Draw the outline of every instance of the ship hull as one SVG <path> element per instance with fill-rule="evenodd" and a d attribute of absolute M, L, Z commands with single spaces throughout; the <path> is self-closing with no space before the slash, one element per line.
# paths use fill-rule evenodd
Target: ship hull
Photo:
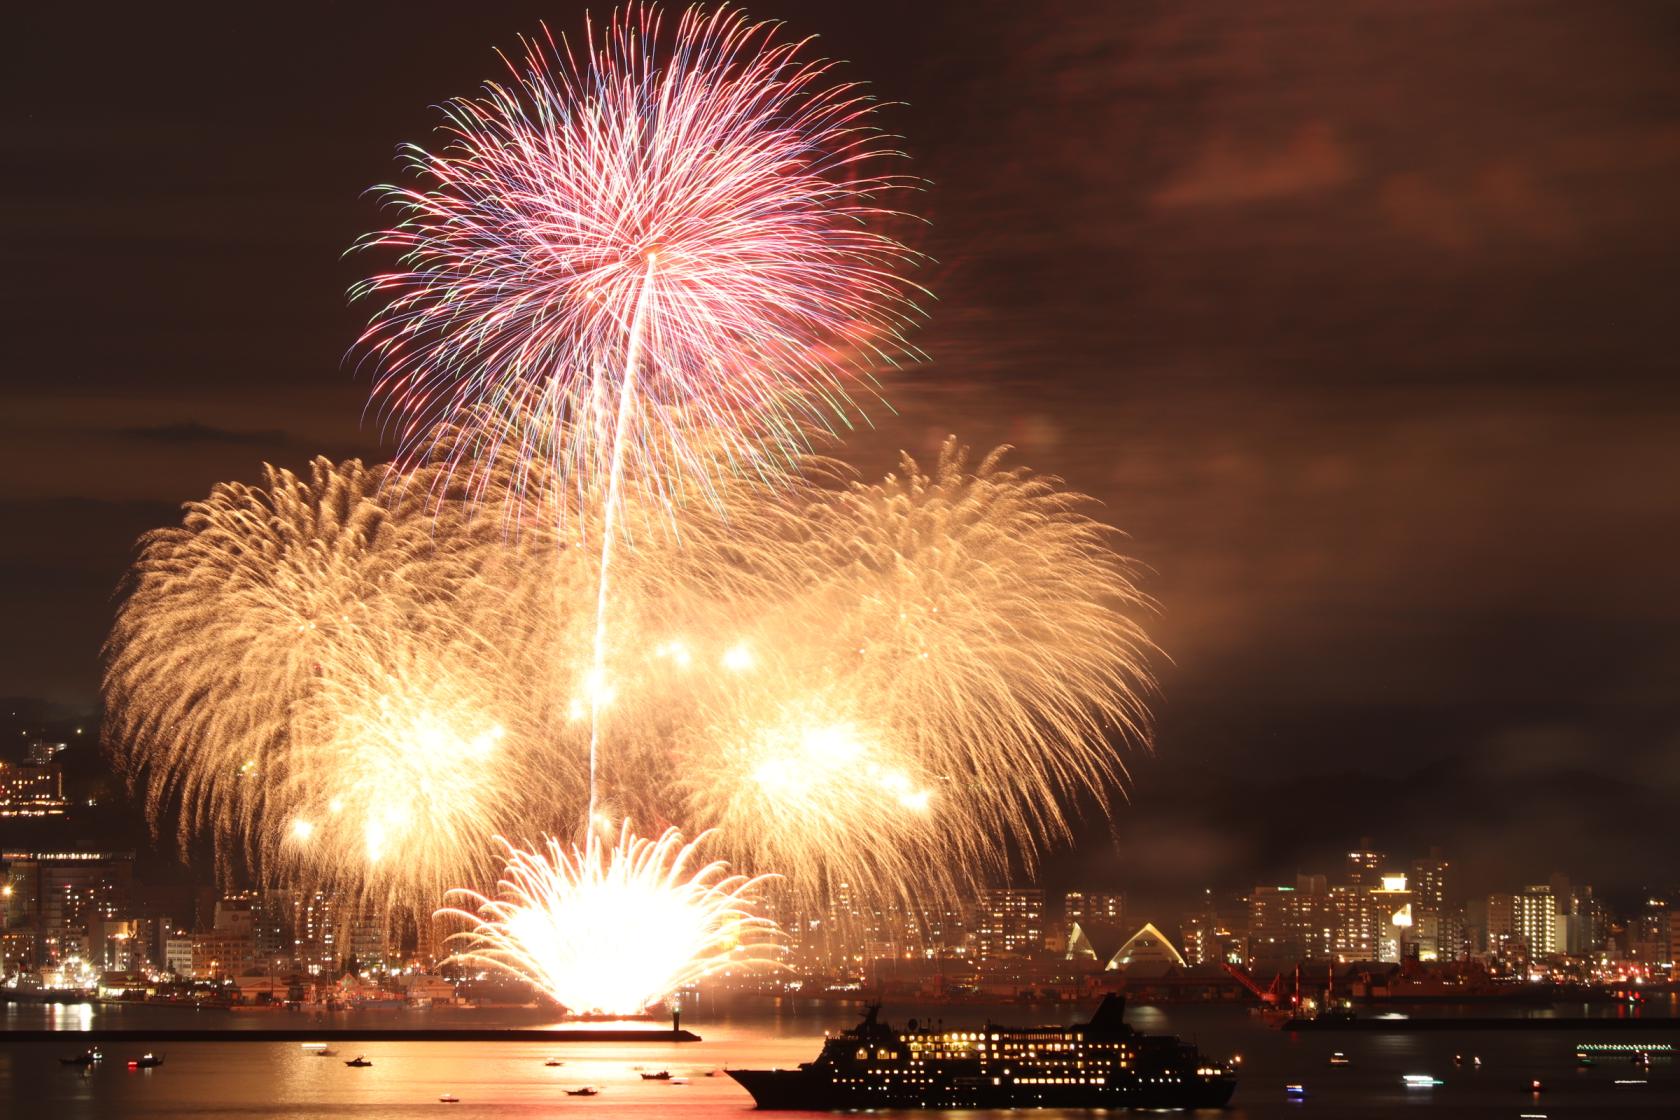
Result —
<path fill-rule="evenodd" d="M 802 1070 L 731 1070 L 726 1072 L 747 1090 L 760 1110 L 835 1111 L 866 1109 L 960 1109 L 1067 1108 L 1145 1109 L 1222 1108 L 1229 1103 L 1237 1084 L 1233 1078 L 1205 1078 L 1189 1084 L 1169 1086 L 1037 1086 L 995 1085 L 983 1078 L 959 1078 L 906 1093 L 885 1085 L 839 1086 L 821 1072 Z"/>

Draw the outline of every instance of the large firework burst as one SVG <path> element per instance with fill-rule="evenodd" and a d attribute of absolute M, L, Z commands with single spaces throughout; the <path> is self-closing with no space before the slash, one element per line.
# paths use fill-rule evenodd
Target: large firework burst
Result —
<path fill-rule="evenodd" d="M 333 889 L 356 901 L 413 913 L 428 912 L 443 889 L 494 872 L 484 839 L 498 828 L 536 827 L 557 786 L 577 784 L 561 753 L 545 757 L 520 685 L 492 642 L 513 627 L 482 570 L 510 544 L 461 515 L 458 501 L 439 511 L 423 484 L 404 494 L 385 487 L 386 469 L 316 459 L 305 477 L 267 466 L 261 485 L 224 484 L 188 507 L 182 524 L 143 537 L 106 650 L 104 686 L 109 733 L 133 779 L 146 788 L 153 822 L 174 820 L 183 841 L 200 832 L 210 834 L 225 868 L 237 854 L 303 885 Z"/>
<path fill-rule="evenodd" d="M 829 63 L 805 59 L 802 43 L 777 43 L 771 24 L 750 22 L 736 10 L 686 11 L 667 40 L 657 9 L 632 3 L 574 45 L 545 35 L 524 42 L 523 58 L 509 63 L 512 79 L 446 105 L 448 144 L 436 153 L 410 146 L 406 159 L 420 185 L 382 189 L 403 220 L 363 243 L 399 251 L 400 268 L 368 279 L 356 291 L 384 299 L 363 340 L 380 367 L 377 388 L 411 457 L 423 452 L 435 423 L 476 409 L 475 439 L 454 447 L 455 463 L 473 469 L 508 444 L 527 465 L 541 461 L 587 505 L 597 504 L 623 468 L 662 494 L 688 476 L 709 485 L 721 463 L 772 475 L 803 443 L 808 425 L 831 421 L 847 400 L 847 382 L 907 353 L 899 333 L 913 313 L 902 271 L 911 254 L 882 227 L 897 217 L 878 200 L 906 182 L 872 170 L 889 151 L 870 122 L 871 102 L 856 86 L 832 81 Z"/>
<path fill-rule="evenodd" d="M 761 566 L 769 555 L 768 600 L 722 629 L 722 687 L 706 696 L 704 729 L 676 740 L 673 782 L 683 793 L 681 819 L 720 831 L 736 861 L 782 870 L 797 891 L 817 896 L 841 881 L 866 897 L 933 893 L 938 886 L 969 887 L 999 865 L 1010 843 L 1029 860 L 1047 835 L 1065 834 L 1069 795 L 1089 794 L 1105 804 L 1124 776 L 1120 745 L 1148 739 L 1149 642 L 1131 616 L 1148 607 L 1111 543 L 1115 532 L 1084 512 L 1089 501 L 1023 469 L 1002 465 L 1003 448 L 971 467 L 965 448 L 949 440 L 930 472 L 906 457 L 901 472 L 878 484 L 808 489 L 797 502 L 781 502 L 777 549 L 751 548 Z"/>

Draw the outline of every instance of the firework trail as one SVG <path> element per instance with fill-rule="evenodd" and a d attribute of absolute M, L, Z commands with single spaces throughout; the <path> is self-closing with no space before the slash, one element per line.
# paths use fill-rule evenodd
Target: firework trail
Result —
<path fill-rule="evenodd" d="M 507 867 L 494 898 L 468 890 L 453 892 L 466 906 L 440 912 L 473 923 L 471 931 L 455 936 L 464 943 L 455 959 L 531 980 L 573 1014 L 637 1014 L 679 988 L 733 967 L 761 967 L 774 963 L 775 926 L 752 913 L 754 893 L 765 880 L 730 874 L 722 861 L 695 866 L 704 834 L 686 845 L 675 828 L 666 831 L 657 841 L 634 836 L 626 820 L 613 847 L 606 847 L 594 828 L 588 831 L 583 847 L 565 848 L 551 837 L 544 853 L 524 850 L 506 842 Z"/>
<path fill-rule="evenodd" d="M 514 85 L 489 83 L 480 99 L 455 99 L 446 109 L 452 143 L 439 155 L 411 148 L 407 162 L 428 189 L 386 188 L 405 220 L 364 243 L 400 251 L 403 270 L 372 277 L 357 292 L 386 297 L 362 341 L 381 367 L 377 391 L 397 418 L 404 447 L 440 422 L 491 409 L 473 448 L 492 462 L 510 439 L 521 462 L 541 461 L 584 509 L 599 508 L 600 565 L 590 699 L 592 776 L 597 770 L 610 574 L 626 469 L 647 487 L 665 490 L 685 475 L 707 487 L 722 465 L 773 473 L 802 442 L 805 430 L 844 404 L 847 377 L 905 352 L 898 334 L 911 312 L 900 270 L 911 254 L 873 227 L 892 216 L 872 199 L 904 184 L 859 170 L 884 154 L 868 121 L 870 104 L 854 86 L 827 83 L 829 64 L 802 60 L 799 43 L 773 43 L 772 27 L 728 10 L 684 13 L 668 46 L 655 7 L 630 6 L 614 16 L 598 39 L 591 25 L 580 53 L 550 38 L 526 41 L 523 68 L 510 62 Z"/>

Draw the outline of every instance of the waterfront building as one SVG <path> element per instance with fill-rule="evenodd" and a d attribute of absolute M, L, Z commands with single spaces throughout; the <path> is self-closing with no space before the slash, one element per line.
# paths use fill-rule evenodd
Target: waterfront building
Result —
<path fill-rule="evenodd" d="M 1551 883 L 1531 884 L 1514 896 L 1513 922 L 1516 935 L 1521 938 L 1527 948 L 1530 961 L 1561 955 L 1565 950 L 1567 928 Z"/>
<path fill-rule="evenodd" d="M 1335 960 L 1343 963 L 1379 960 L 1382 918 L 1375 894 L 1367 886 L 1337 885 L 1329 894 L 1332 927 L 1330 951 Z"/>
<path fill-rule="evenodd" d="M 1247 958 L 1248 903 L 1247 897 L 1236 900 L 1236 905 L 1221 906 L 1211 890 L 1206 890 L 1198 908 L 1185 914 L 1180 921 L 1178 947 L 1191 966 L 1219 964 L 1243 964 Z"/>
<path fill-rule="evenodd" d="M 1075 920 L 1070 927 L 1067 945 L 1063 955 L 1067 961 L 1080 961 L 1104 970 L 1115 968 L 1122 948 L 1128 940 L 1128 932 L 1119 924 L 1098 919 Z"/>
<path fill-rule="evenodd" d="M 1130 975 L 1158 975 L 1170 968 L 1188 968 L 1185 958 L 1161 931 L 1151 923 L 1144 923 L 1120 948 L 1106 966 L 1110 969 L 1123 969 Z"/>
<path fill-rule="evenodd" d="M 1296 885 L 1259 885 L 1249 894 L 1249 931 L 1248 944 L 1250 960 L 1277 963 L 1330 956 L 1335 923 L 1334 901 L 1326 886 L 1326 878 L 1321 876 L 1298 876 Z"/>
<path fill-rule="evenodd" d="M 1639 911 L 1629 918 L 1627 933 L 1630 957 L 1648 966 L 1672 965 L 1675 959 L 1671 949 L 1674 932 L 1670 918 L 1671 908 L 1666 893 L 1651 892 Z"/>
<path fill-rule="evenodd" d="M 174 930 L 166 936 L 164 944 L 164 961 L 166 969 L 181 979 L 194 979 L 192 934 L 184 930 Z"/>
<path fill-rule="evenodd" d="M 1394 963 L 1406 959 L 1412 929 L 1414 925 L 1413 898 L 1405 875 L 1386 875 L 1381 878 L 1379 886 L 1371 892 L 1375 902 L 1379 925 L 1378 961 Z"/>
<path fill-rule="evenodd" d="M 89 959 L 93 954 L 96 926 L 103 921 L 116 919 L 127 910 L 132 882 L 133 852 L 15 851 L 0 853 L 0 893 L 5 903 L 5 927 L 8 932 L 28 931 L 34 936 L 14 942 L 19 953 L 27 943 L 29 959 L 20 963 L 21 970 L 56 968 L 64 961 Z"/>
<path fill-rule="evenodd" d="M 190 938 L 191 968 L 192 978 L 199 980 L 214 980 L 235 978 L 253 970 L 256 965 L 253 937 L 247 929 L 227 928 L 195 932 Z"/>
<path fill-rule="evenodd" d="M 1463 912 L 1459 907 L 1442 910 L 1416 909 L 1414 915 L 1413 938 L 1419 960 L 1425 962 L 1453 962 L 1467 960 L 1470 956 L 1467 943 L 1468 933 Z"/>
<path fill-rule="evenodd" d="M 340 909 L 333 896 L 323 890 L 308 892 L 291 892 L 286 899 L 290 912 L 289 928 L 292 938 L 292 958 L 299 968 L 313 975 L 335 975 L 342 962 L 340 920 Z"/>
<path fill-rule="evenodd" d="M 392 952 L 391 928 L 383 911 L 377 908 L 363 908 L 349 925 L 345 942 L 350 958 L 359 969 L 385 968 L 395 964 L 397 954 Z"/>

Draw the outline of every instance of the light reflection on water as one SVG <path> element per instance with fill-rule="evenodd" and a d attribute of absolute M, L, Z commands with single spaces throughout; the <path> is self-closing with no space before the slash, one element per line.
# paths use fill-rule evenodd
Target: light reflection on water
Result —
<path fill-rule="evenodd" d="M 105 1045 L 106 1061 L 88 1072 L 58 1064 L 75 1046 L 0 1044 L 1 1113 L 59 1118 L 264 1117 L 406 1117 L 442 1109 L 444 1115 L 492 1118 L 567 1116 L 595 1120 L 744 1117 L 752 1101 L 727 1077 L 705 1075 L 726 1066 L 792 1066 L 815 1055 L 825 1031 L 855 1022 L 856 1007 L 788 1004 L 694 1008 L 683 1016 L 705 1039 L 693 1044 L 571 1044 L 414 1042 L 339 1044 L 336 1057 L 318 1057 L 294 1043 L 155 1044 L 168 1055 L 161 1069 L 129 1072 L 124 1063 L 147 1046 Z M 1243 1077 L 1230 1120 L 1266 1120 L 1308 1113 L 1324 1117 L 1383 1117 L 1403 1113 L 1440 1118 L 1511 1117 L 1527 1111 L 1562 1117 L 1680 1114 L 1680 1070 L 1664 1060 L 1647 1073 L 1648 1086 L 1614 1087 L 1632 1068 L 1609 1060 L 1586 1072 L 1573 1066 L 1574 1031 L 1286 1034 L 1265 1027 L 1239 1007 L 1141 1006 L 1130 1009 L 1128 1019 L 1138 1030 L 1180 1034 L 1214 1057 L 1243 1054 Z M 553 1017 L 538 1011 L 390 1012 L 315 1017 L 283 1012 L 243 1014 L 162 1008 L 71 1007 L 4 1008 L 0 1026 L 17 1028 L 53 1025 L 240 1027 L 478 1025 L 488 1027 L 539 1026 Z M 990 1018 L 1011 1023 L 1063 1022 L 1082 1017 L 1079 1009 L 914 1007 L 888 1006 L 892 1021 L 944 1019 L 952 1028 Z M 1432 1073 L 1446 1083 L 1432 1090 L 1407 1090 L 1399 1080 L 1404 1073 Z M 663 1069 L 691 1081 L 687 1085 L 642 1081 L 639 1072 Z M 1308 1099 L 1291 1105 L 1282 1094 L 1289 1081 L 1306 1084 Z M 588 1084 L 601 1087 L 597 1098 L 567 1098 L 562 1090 Z M 1534 1076 L 1547 1082 L 1546 1094 L 1536 1100 L 1526 1089 Z M 1349 1053 L 1350 1067 L 1327 1067 L 1332 1050 Z M 360 1052 L 375 1063 L 366 1070 L 343 1065 Z M 1678 1031 L 1671 1035 L 1615 1036 L 1680 1042 Z M 1485 1059 L 1481 1071 L 1469 1067 L 1472 1054 Z M 445 1092 L 460 1097 L 458 1105 L 438 1101 Z M 552 1056 L 566 1063 L 555 1069 L 542 1064 Z"/>

